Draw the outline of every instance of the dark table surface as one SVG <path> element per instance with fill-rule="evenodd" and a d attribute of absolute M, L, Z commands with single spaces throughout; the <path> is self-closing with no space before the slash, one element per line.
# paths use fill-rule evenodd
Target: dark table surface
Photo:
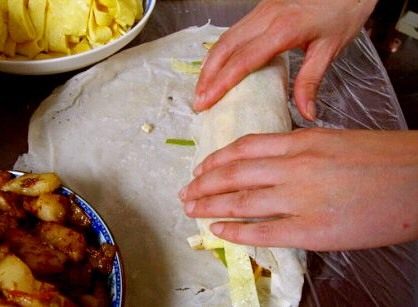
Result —
<path fill-rule="evenodd" d="M 418 306 L 418 250 L 416 242 L 405 245 L 372 250 L 346 253 L 308 253 L 308 269 L 310 273 L 305 284 L 301 305 L 347 306 Z M 0 169 L 11 169 L 18 156 L 27 151 L 27 134 L 30 117 L 42 101 L 56 88 L 78 73 L 89 67 L 77 71 L 47 76 L 23 76 L 0 73 Z M 127 48 L 155 39 L 192 25 L 203 25 L 210 19 L 213 24 L 220 26 L 229 26 L 238 20 L 254 7 L 258 1 L 244 0 L 229 1 L 225 0 L 186 0 L 158 1 L 154 12 L 144 30 Z M 391 97 L 392 118 L 378 117 L 372 119 L 374 124 L 385 129 L 398 129 L 405 128 L 404 120 L 395 97 Z M 388 79 L 383 79 L 387 87 L 392 89 Z M 349 123 L 348 128 L 353 127 Z"/>

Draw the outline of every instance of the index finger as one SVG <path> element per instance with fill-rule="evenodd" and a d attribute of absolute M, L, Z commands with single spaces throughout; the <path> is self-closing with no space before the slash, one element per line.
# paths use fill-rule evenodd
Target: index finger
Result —
<path fill-rule="evenodd" d="M 226 62 L 227 62 L 231 55 L 249 42 L 263 34 L 270 25 L 271 19 L 274 18 L 273 10 L 268 8 L 272 5 L 267 2 L 261 2 L 256 8 L 221 35 L 219 40 L 209 51 L 203 65 L 195 91 L 196 99 L 194 103 L 194 109 L 197 111 L 201 111 L 209 107 L 216 102 L 213 99 L 208 101 L 204 94 Z M 259 18 L 261 14 L 263 18 Z"/>
<path fill-rule="evenodd" d="M 223 148 L 216 151 L 204 159 L 195 169 L 193 173 L 196 177 L 204 173 L 227 164 L 234 161 L 240 160 L 262 158 L 266 158 L 288 154 L 291 146 L 291 138 L 290 136 L 291 132 L 286 133 L 251 134 L 240 138 Z"/>
<path fill-rule="evenodd" d="M 244 44 L 248 41 L 253 39 L 256 34 L 248 33 L 245 35 L 238 34 L 243 31 L 239 29 L 232 28 L 220 36 L 220 38 L 209 51 L 203 63 L 202 69 L 195 90 L 196 99 L 194 103 L 194 109 L 197 111 L 202 111 L 211 105 L 204 103 L 206 98 L 204 95 L 211 82 L 214 80 L 217 74 L 222 68 L 232 54 Z"/>

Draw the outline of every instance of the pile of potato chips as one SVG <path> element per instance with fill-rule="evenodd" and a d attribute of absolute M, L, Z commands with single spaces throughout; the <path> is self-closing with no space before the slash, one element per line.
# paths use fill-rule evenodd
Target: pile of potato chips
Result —
<path fill-rule="evenodd" d="M 0 58 L 5 59 L 9 58 L 20 59 L 42 59 L 80 53 L 105 44 L 122 35 L 132 27 L 143 15 L 142 0 L 133 0 L 0 0 Z"/>

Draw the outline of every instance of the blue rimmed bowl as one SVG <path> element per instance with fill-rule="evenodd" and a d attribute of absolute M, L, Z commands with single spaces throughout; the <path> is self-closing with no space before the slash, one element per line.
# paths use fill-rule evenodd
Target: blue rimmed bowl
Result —
<path fill-rule="evenodd" d="M 68 187 L 62 186 L 56 191 L 63 196 L 73 196 L 75 202 L 83 211 L 88 217 L 91 222 L 91 231 L 96 238 L 98 243 L 101 244 L 107 243 L 116 246 L 116 243 L 111 232 L 105 222 L 90 204 L 84 199 Z M 125 291 L 123 266 L 119 250 L 117 250 L 113 265 L 112 271 L 107 279 L 107 283 L 110 293 L 111 303 L 111 307 L 120 307 L 124 306 L 124 297 Z M 17 177 L 24 175 L 24 172 L 11 170 L 10 173 Z"/>

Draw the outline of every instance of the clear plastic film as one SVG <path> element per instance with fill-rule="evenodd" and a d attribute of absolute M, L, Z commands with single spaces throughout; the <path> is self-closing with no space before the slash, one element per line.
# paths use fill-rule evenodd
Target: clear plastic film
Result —
<path fill-rule="evenodd" d="M 327 253 L 308 253 L 308 271 L 301 306 L 416 306 L 418 302 L 417 286 L 418 282 L 418 244 L 414 243 L 371 250 Z M 361 129 L 394 130 L 407 128 L 403 115 L 389 79 L 377 53 L 364 30 L 340 55 L 331 65 L 323 80 L 316 100 L 317 104 L 318 119 L 313 123 L 305 120 L 299 115 L 293 100 L 289 104 L 295 125 L 301 127 L 324 127 L 342 129 Z M 293 91 L 293 84 L 303 60 L 303 53 L 299 51 L 290 52 L 291 71 L 290 86 Z"/>
<path fill-rule="evenodd" d="M 363 31 L 358 36 L 339 56 L 330 66 L 321 84 L 317 98 L 317 105 L 318 119 L 314 124 L 305 120 L 299 115 L 293 102 L 290 105 L 295 124 L 301 127 L 311 127 L 315 126 L 339 128 L 388 130 L 407 129 L 406 124 L 397 99 L 385 70 L 368 36 Z M 290 54 L 290 86 L 292 98 L 293 84 L 303 60 L 303 51 L 293 50 Z"/>
<path fill-rule="evenodd" d="M 326 253 L 308 253 L 308 273 L 306 277 L 301 306 L 418 306 L 418 243 L 413 243 L 377 249 L 361 251 Z M 369 38 L 363 31 L 340 55 L 332 64 L 322 82 L 317 99 L 318 109 L 318 118 L 313 124 L 303 120 L 297 112 L 292 101 L 290 104 L 294 125 L 301 127 L 319 126 L 346 129 L 368 129 L 389 130 L 406 129 L 407 126 L 395 94 L 385 70 Z M 230 26 L 251 10 L 259 2 L 250 0 L 224 1 L 219 0 L 201 1 L 192 1 L 160 1 L 157 5 L 155 13 L 142 36 L 136 42 L 148 41 L 193 25 L 203 25 L 209 20 L 216 26 Z M 303 60 L 303 52 L 293 50 L 290 54 L 291 84 L 291 94 L 294 79 Z"/>

